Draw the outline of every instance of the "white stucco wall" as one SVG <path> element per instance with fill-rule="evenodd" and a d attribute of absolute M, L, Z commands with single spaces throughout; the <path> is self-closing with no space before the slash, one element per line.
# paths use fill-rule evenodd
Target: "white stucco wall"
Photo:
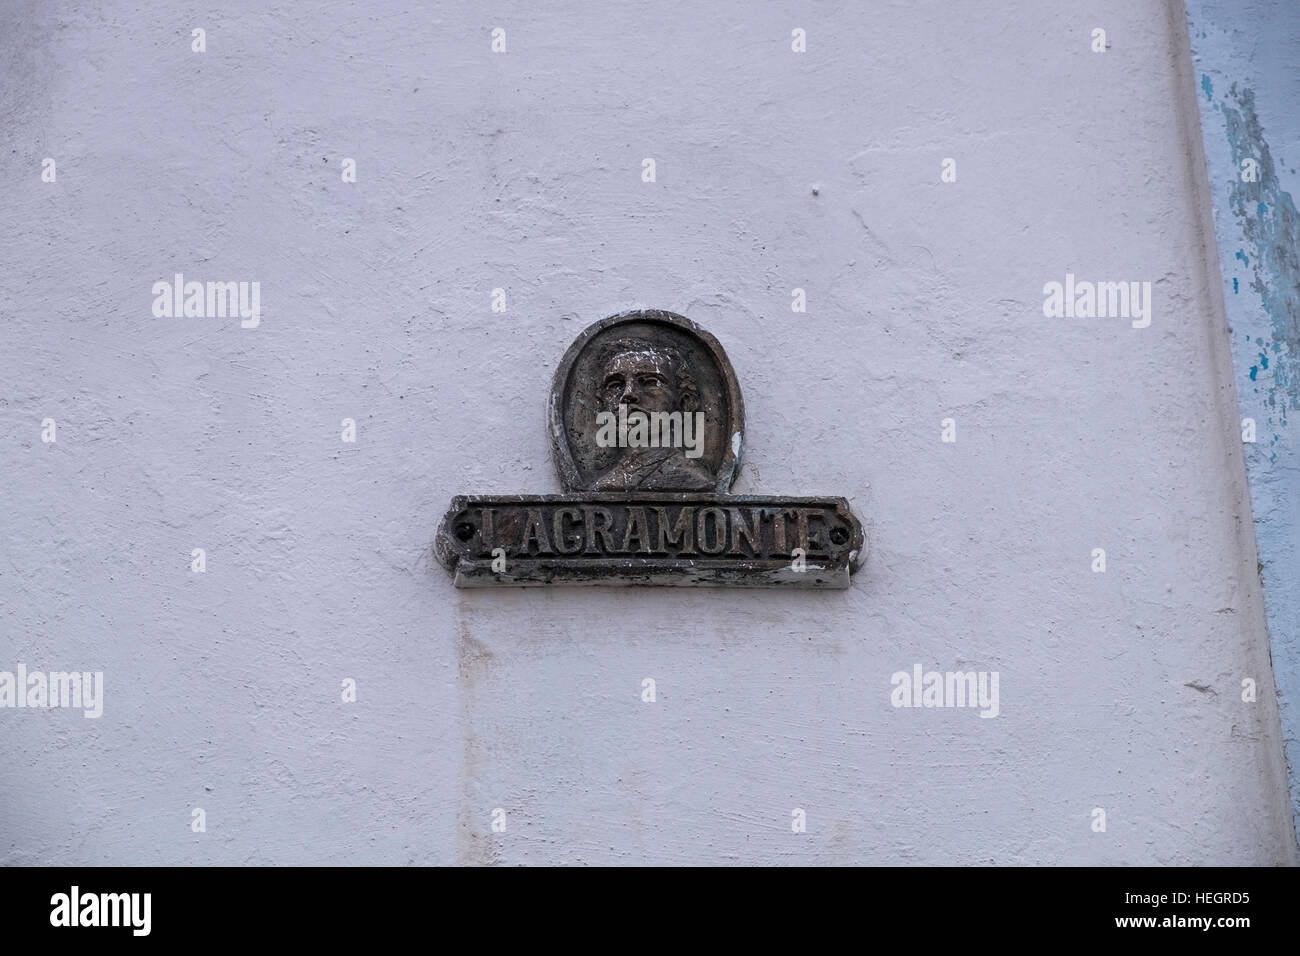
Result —
<path fill-rule="evenodd" d="M 103 670 L 105 714 L 0 709 L 0 863 L 1294 863 L 1254 550 L 1182 12 L 1159 3 L 1018 4 L 1003 14 L 947 2 L 661 5 L 595 12 L 585 3 L 418 6 L 374 1 L 293 6 L 14 2 L 0 10 L 2 173 L 0 463 L 0 668 Z M 850 591 L 835 593 L 624 590 L 456 591 L 429 548 L 452 493 L 558 493 L 544 426 L 553 366 L 586 324 L 639 303 L 687 314 L 723 341 L 744 389 L 749 435 L 737 493 L 846 494 L 867 525 L 872 556 Z M 890 674 L 913 667 L 999 671 L 1001 715 L 891 707 Z M 1066 275 L 1154 283 L 1154 320 L 1043 318 L 1042 286 Z M 261 282 L 262 321 L 153 317 L 151 284 L 179 272 L 192 279 Z M 1090 52 L 1092 27 L 1106 28 L 1111 51 Z M 1241 678 L 1259 681 L 1259 702 L 1241 702 Z M 191 27 L 207 29 L 207 52 L 190 52 Z M 808 313 L 791 313 L 792 288 L 807 289 Z M 339 442 L 344 416 L 359 425 L 356 445 Z M 191 549 L 206 549 L 207 573 L 190 573 Z M 507 53 L 491 53 L 491 28 L 506 29 Z M 939 182 L 943 158 L 957 159 L 957 182 Z M 339 702 L 344 677 L 358 681 L 358 701 Z M 957 443 L 939 441 L 943 418 L 957 420 Z M 357 183 L 340 180 L 342 158 L 356 158 Z M 807 833 L 790 832 L 794 807 L 807 810 Z M 56 158 L 57 182 L 41 182 L 42 158 Z M 807 53 L 790 51 L 794 27 L 807 30 Z M 1091 572 L 1094 547 L 1107 549 L 1107 573 Z M 657 160 L 657 182 L 641 182 L 642 158 Z M 194 807 L 206 810 L 207 833 L 190 832 Z M 57 420 L 57 443 L 40 441 L 45 417 Z"/>

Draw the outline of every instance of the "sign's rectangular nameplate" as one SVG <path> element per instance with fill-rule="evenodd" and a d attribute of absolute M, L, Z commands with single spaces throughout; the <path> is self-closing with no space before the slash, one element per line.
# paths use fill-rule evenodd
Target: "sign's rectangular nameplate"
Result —
<path fill-rule="evenodd" d="M 680 492 L 592 493 L 555 496 L 457 496 L 453 501 L 437 537 L 436 550 L 440 562 L 454 573 L 457 587 L 551 585 L 638 585 L 787 587 L 823 589 L 846 588 L 862 559 L 863 531 L 843 497 L 782 497 Z"/>

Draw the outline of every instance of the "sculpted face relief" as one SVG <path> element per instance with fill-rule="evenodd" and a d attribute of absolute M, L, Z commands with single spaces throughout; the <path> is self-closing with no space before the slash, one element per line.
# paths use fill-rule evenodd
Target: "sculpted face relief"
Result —
<path fill-rule="evenodd" d="M 705 413 L 699 410 L 699 388 L 683 356 L 673 349 L 644 342 L 617 343 L 618 349 L 605 364 L 598 395 L 602 410 L 595 415 L 597 447 L 627 449 L 593 486 L 598 490 L 657 489 L 662 488 L 709 489 L 715 480 L 706 467 L 696 461 L 703 455 Z"/>

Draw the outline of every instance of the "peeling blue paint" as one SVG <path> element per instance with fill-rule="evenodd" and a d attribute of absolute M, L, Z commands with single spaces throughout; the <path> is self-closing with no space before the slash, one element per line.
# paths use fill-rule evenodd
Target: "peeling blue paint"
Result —
<path fill-rule="evenodd" d="M 1269 141 L 1293 143 L 1300 139 L 1300 77 L 1296 72 L 1295 38 L 1300 35 L 1300 4 L 1274 0 L 1186 0 L 1192 51 L 1205 99 L 1197 95 L 1221 268 L 1238 295 L 1224 298 L 1236 376 L 1239 418 L 1255 418 L 1263 441 L 1244 446 L 1270 652 L 1288 774 L 1289 796 L 1300 844 L 1300 589 L 1296 582 L 1300 551 L 1300 436 L 1289 429 L 1290 412 L 1300 407 L 1300 214 L 1283 179 L 1296 172 L 1272 156 Z M 1246 270 L 1244 289 L 1235 276 Z"/>
<path fill-rule="evenodd" d="M 1221 104 L 1233 168 L 1239 170 L 1243 159 L 1253 159 L 1258 165 L 1258 181 L 1245 183 L 1239 175 L 1230 180 L 1229 207 L 1237 217 L 1239 230 L 1256 253 L 1251 288 L 1259 294 L 1261 307 L 1270 316 L 1273 341 L 1286 347 L 1285 361 L 1280 352 L 1268 401 L 1269 407 L 1300 408 L 1300 288 L 1300 259 L 1296 258 L 1300 240 L 1300 218 L 1290 194 L 1281 188 L 1255 106 L 1255 92 L 1233 82 Z M 1243 248 L 1236 256 L 1249 267 L 1250 260 Z M 1253 199 L 1256 216 L 1250 217 L 1246 210 Z"/>

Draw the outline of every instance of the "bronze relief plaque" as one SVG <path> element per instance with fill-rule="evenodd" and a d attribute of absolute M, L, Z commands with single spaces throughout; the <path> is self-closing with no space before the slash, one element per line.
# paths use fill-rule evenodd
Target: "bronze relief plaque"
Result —
<path fill-rule="evenodd" d="M 843 498 L 728 494 L 741 465 L 744 441 L 744 408 L 738 381 L 720 342 L 690 320 L 670 312 L 647 310 L 619 314 L 591 325 L 568 349 L 555 374 L 547 413 L 553 458 L 568 495 L 456 496 L 437 535 L 435 553 L 460 587 L 561 584 L 845 588 L 865 557 L 863 528 Z"/>
<path fill-rule="evenodd" d="M 713 336 L 673 313 L 644 312 L 612 317 L 590 327 L 577 338 L 558 366 L 550 398 L 549 421 L 553 454 L 563 483 L 572 491 L 682 490 L 728 492 L 739 469 L 745 412 L 737 380 L 722 347 Z M 603 413 L 618 415 L 621 404 L 629 416 L 636 412 L 679 414 L 681 418 L 668 418 L 668 441 L 642 447 L 620 447 L 618 442 L 601 447 L 598 417 Z M 693 431 L 678 442 L 673 431 L 680 421 L 683 433 L 688 426 Z M 692 426 L 703 424 L 698 434 Z"/>

